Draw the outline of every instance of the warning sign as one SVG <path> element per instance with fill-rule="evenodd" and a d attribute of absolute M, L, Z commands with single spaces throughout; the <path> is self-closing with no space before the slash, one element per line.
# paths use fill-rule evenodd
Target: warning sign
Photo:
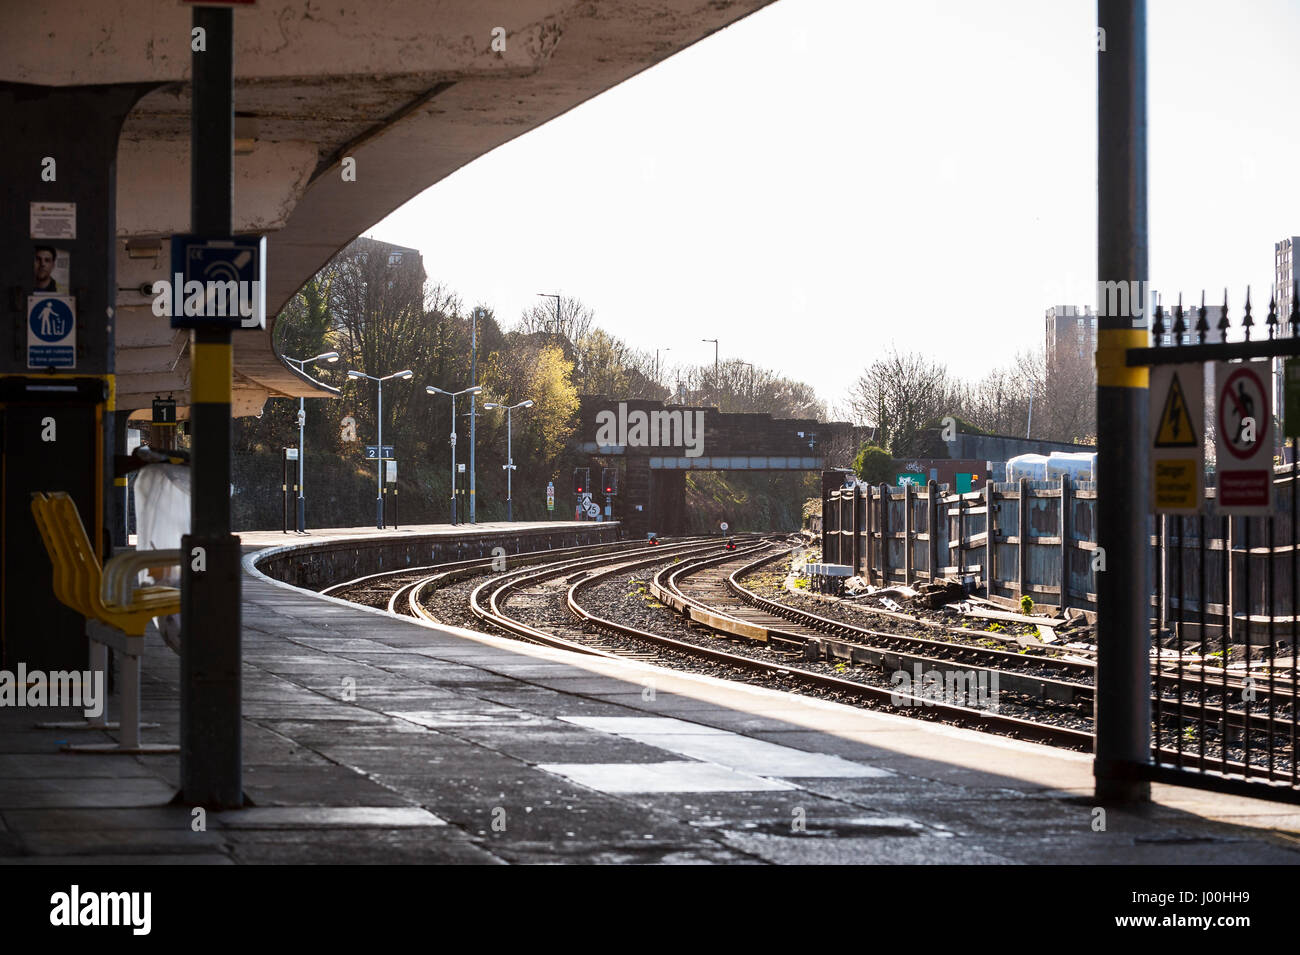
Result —
<path fill-rule="evenodd" d="M 1174 369 L 1157 426 L 1154 446 L 1163 448 L 1182 447 L 1196 447 L 1199 443 L 1199 431 L 1193 425 L 1185 396 L 1177 370 Z"/>
<path fill-rule="evenodd" d="M 1221 513 L 1240 514 L 1257 514 L 1270 512 L 1272 501 L 1272 465 L 1273 453 L 1272 412 L 1270 400 L 1271 361 L 1263 360 L 1240 363 L 1216 363 L 1216 438 L 1218 485 L 1218 509 Z"/>
<path fill-rule="evenodd" d="M 1204 443 L 1204 393 L 1203 366 L 1197 363 L 1154 367 L 1151 371 L 1149 393 L 1150 456 L 1152 483 L 1152 508 L 1157 513 L 1194 514 L 1200 511 L 1203 503 Z"/>

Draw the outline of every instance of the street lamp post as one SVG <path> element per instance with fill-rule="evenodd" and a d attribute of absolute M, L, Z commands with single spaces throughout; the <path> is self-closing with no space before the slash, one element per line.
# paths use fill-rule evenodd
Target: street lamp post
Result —
<path fill-rule="evenodd" d="M 719 344 L 718 339 L 701 339 L 704 343 L 712 342 L 715 346 L 715 371 L 712 388 L 713 394 L 713 400 L 718 404 L 718 348 Z"/>
<path fill-rule="evenodd" d="M 448 395 L 451 399 L 451 428 L 450 437 L 451 459 L 451 478 L 450 491 L 451 495 L 450 514 L 450 521 L 454 526 L 457 522 L 457 506 L 455 494 L 456 488 L 456 447 L 457 439 L 455 419 L 455 397 L 466 394 L 476 395 L 482 392 L 481 386 L 474 386 L 455 392 L 451 392 L 432 386 L 426 386 L 426 393 L 431 395 L 438 394 Z"/>
<path fill-rule="evenodd" d="M 671 348 L 665 348 L 661 349 L 656 349 L 655 358 L 655 367 L 654 369 L 655 383 L 659 385 L 660 367 L 660 362 L 659 357 L 661 351 L 666 352 L 671 350 Z"/>
<path fill-rule="evenodd" d="M 413 377 L 413 371 L 405 370 L 387 376 L 376 377 L 354 369 L 348 371 L 348 378 L 366 379 L 377 382 L 378 394 L 377 413 L 378 425 L 377 471 L 376 529 L 384 529 L 383 514 L 383 472 L 384 458 L 382 436 L 382 385 L 384 381 L 392 379 L 408 380 Z"/>
<path fill-rule="evenodd" d="M 536 293 L 542 297 L 547 297 L 554 298 L 556 303 L 556 335 L 560 334 L 562 329 L 561 320 L 561 295 L 554 293 Z"/>
<path fill-rule="evenodd" d="M 304 397 L 300 396 L 300 404 L 297 418 L 299 429 L 298 464 L 297 533 L 305 533 L 305 513 L 304 470 L 305 451 L 304 447 L 305 433 L 305 410 Z M 319 361 L 335 364 L 339 359 L 339 354 L 335 351 L 329 351 L 308 359 L 295 359 L 283 356 L 285 361 L 297 367 L 299 371 L 305 375 L 305 366 Z"/>
<path fill-rule="evenodd" d="M 749 377 L 748 381 L 749 385 L 748 390 L 748 396 L 752 411 L 753 396 L 754 367 L 752 363 L 746 362 L 740 362 L 740 364 L 749 367 Z"/>
<path fill-rule="evenodd" d="M 514 409 L 531 407 L 534 403 L 530 398 L 516 404 L 508 406 L 497 403 L 485 403 L 484 408 L 488 410 L 499 408 L 504 408 L 507 413 L 507 464 L 503 466 L 507 471 L 508 488 L 507 493 L 507 522 L 513 522 L 512 505 L 512 473 L 515 468 L 513 462 L 512 451 L 511 413 Z"/>

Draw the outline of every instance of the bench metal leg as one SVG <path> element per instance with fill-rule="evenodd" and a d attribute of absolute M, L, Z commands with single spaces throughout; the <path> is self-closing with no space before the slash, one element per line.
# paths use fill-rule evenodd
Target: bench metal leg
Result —
<path fill-rule="evenodd" d="M 166 754 L 179 752 L 179 746 L 172 744 L 145 744 L 140 741 L 140 728 L 145 727 L 156 727 L 160 724 L 140 724 L 140 699 L 142 638 L 132 638 L 92 620 L 87 629 L 92 636 L 92 650 L 97 649 L 106 657 L 106 643 L 111 642 L 117 647 L 121 661 L 120 720 L 117 724 L 106 723 L 101 726 L 91 726 L 88 720 L 85 728 L 101 729 L 116 725 L 120 730 L 118 743 L 66 745 L 61 748 L 63 752 L 79 753 L 137 755 L 144 754 Z M 95 635 L 101 636 L 104 642 L 95 639 Z"/>
<path fill-rule="evenodd" d="M 116 730 L 120 728 L 120 721 L 108 719 L 108 703 L 107 698 L 99 715 L 95 717 L 70 721 L 47 721 L 34 724 L 36 728 L 78 731 L 91 730 L 97 731 Z M 91 639 L 89 643 L 89 669 L 91 673 L 103 673 L 105 689 L 108 684 L 108 646 Z M 150 722 L 138 723 L 139 728 L 158 728 L 161 724 Z"/>

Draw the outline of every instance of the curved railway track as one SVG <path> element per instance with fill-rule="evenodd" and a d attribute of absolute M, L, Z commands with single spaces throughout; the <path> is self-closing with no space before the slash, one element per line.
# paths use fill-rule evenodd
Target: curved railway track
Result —
<path fill-rule="evenodd" d="M 1091 713 L 1093 663 L 1084 660 L 1008 651 L 863 627 L 763 597 L 741 584 L 740 579 L 787 555 L 789 545 L 757 538 L 739 538 L 741 550 L 719 553 L 717 538 L 681 540 L 654 546 L 631 542 L 508 555 L 511 570 L 501 571 L 499 559 L 473 559 L 373 575 L 330 588 L 328 592 L 436 623 L 442 622 L 425 606 L 432 593 L 452 585 L 474 584 L 466 602 L 474 620 L 485 628 L 552 647 L 601 656 L 655 662 L 690 656 L 736 672 L 771 678 L 838 698 L 862 700 L 874 706 L 1020 738 L 1090 750 L 1091 731 L 955 703 L 901 687 L 885 687 L 797 665 L 801 660 L 844 659 L 889 671 L 960 671 L 998 681 L 1000 688 L 1050 709 Z M 662 564 L 648 588 L 656 600 L 678 612 L 694 628 L 753 644 L 754 653 L 737 652 L 630 625 L 584 605 L 581 594 L 627 572 Z M 1251 726 L 1251 733 L 1266 731 L 1267 717 L 1166 697 L 1159 703 L 1161 717 L 1195 724 L 1204 713 L 1203 725 Z M 1291 706 L 1294 696 L 1290 688 L 1274 687 L 1273 702 Z M 1223 767 L 1221 756 L 1208 755 L 1206 766 Z M 1222 688 L 1205 679 L 1207 693 Z M 1197 755 L 1182 751 L 1184 761 L 1196 761 Z M 1250 775 L 1261 776 L 1261 768 L 1251 765 Z M 1264 686 L 1255 689 L 1267 700 Z M 1161 752 L 1178 756 L 1172 747 Z"/>

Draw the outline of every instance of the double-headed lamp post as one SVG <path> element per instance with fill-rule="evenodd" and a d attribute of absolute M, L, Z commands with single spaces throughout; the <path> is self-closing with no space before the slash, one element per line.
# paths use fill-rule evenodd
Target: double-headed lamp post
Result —
<path fill-rule="evenodd" d="M 305 411 L 304 398 L 300 395 L 300 404 L 297 419 L 299 430 L 298 463 L 297 528 L 299 533 L 305 533 L 304 459 Z M 336 351 L 329 351 L 307 359 L 295 359 L 283 356 L 285 361 L 297 367 L 300 372 L 305 375 L 305 366 L 317 362 L 337 363 L 340 356 Z"/>
<path fill-rule="evenodd" d="M 482 387 L 474 386 L 454 392 L 447 391 L 433 386 L 426 386 L 426 393 L 432 395 L 437 394 L 448 395 L 451 399 L 451 428 L 450 437 L 451 459 L 451 478 L 450 491 L 451 495 L 450 516 L 450 521 L 453 525 L 457 523 L 457 506 L 455 494 L 456 486 L 456 447 L 457 439 L 455 419 L 455 398 L 461 395 L 476 395 L 482 392 Z"/>
<path fill-rule="evenodd" d="M 507 471 L 508 488 L 507 493 L 507 522 L 513 522 L 512 505 L 512 473 L 515 468 L 512 457 L 511 413 L 514 409 L 531 407 L 534 403 L 531 399 L 526 399 L 514 405 L 504 405 L 497 403 L 484 403 L 484 410 L 503 408 L 507 413 L 507 464 L 503 466 Z"/>
<path fill-rule="evenodd" d="M 384 529 L 383 514 L 383 486 L 384 448 L 382 440 L 382 383 L 390 379 L 410 380 L 415 374 L 410 370 L 404 370 L 387 376 L 379 377 L 372 376 L 358 370 L 348 370 L 348 378 L 366 379 L 377 382 L 378 392 L 377 414 L 378 424 L 377 477 L 376 522 L 377 529 Z"/>

